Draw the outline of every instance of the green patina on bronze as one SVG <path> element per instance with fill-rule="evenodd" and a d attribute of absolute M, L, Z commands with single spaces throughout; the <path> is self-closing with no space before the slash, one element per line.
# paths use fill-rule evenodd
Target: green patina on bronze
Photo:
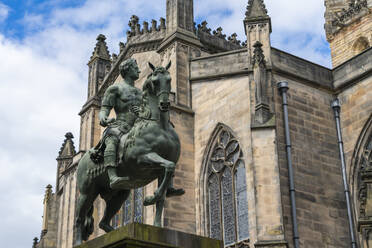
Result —
<path fill-rule="evenodd" d="M 77 171 L 77 182 L 80 195 L 78 200 L 76 216 L 76 243 L 80 244 L 83 240 L 87 240 L 93 231 L 93 203 L 99 194 L 106 201 L 106 208 L 102 219 L 99 224 L 100 228 L 107 232 L 113 231 L 110 222 L 130 193 L 130 189 L 142 187 L 157 179 L 159 185 L 153 195 L 145 198 L 144 205 L 156 204 L 156 210 L 154 222 L 154 226 L 160 226 L 165 197 L 175 196 L 184 194 L 184 190 L 173 188 L 172 183 L 175 167 L 180 155 L 180 141 L 169 118 L 170 103 L 169 98 L 171 87 L 171 78 L 168 70 L 171 65 L 170 61 L 166 67 L 154 67 L 150 62 L 149 65 L 153 71 L 148 77 L 143 86 L 143 92 L 134 86 L 134 81 L 138 79 L 139 71 L 137 64 L 133 58 L 123 62 L 120 66 L 120 72 L 125 81 L 109 87 L 106 91 L 102 102 L 102 106 L 99 116 L 101 125 L 107 127 L 99 144 L 85 153 L 79 163 Z M 115 109 L 116 119 L 109 118 L 110 109 Z"/>
<path fill-rule="evenodd" d="M 177 231 L 136 223 L 132 223 L 128 225 L 84 243 L 74 248 L 135 248 L 193 248 L 197 247 L 208 248 L 222 248 L 223 246 L 222 241 Z"/>

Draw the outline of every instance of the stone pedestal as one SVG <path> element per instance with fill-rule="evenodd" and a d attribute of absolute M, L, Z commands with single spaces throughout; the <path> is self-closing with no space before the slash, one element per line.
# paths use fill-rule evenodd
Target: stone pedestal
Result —
<path fill-rule="evenodd" d="M 136 223 L 132 223 L 116 230 L 86 242 L 74 248 L 177 248 L 195 248 L 199 247 L 208 248 L 223 248 L 222 241 L 186 233 L 152 226 Z"/>

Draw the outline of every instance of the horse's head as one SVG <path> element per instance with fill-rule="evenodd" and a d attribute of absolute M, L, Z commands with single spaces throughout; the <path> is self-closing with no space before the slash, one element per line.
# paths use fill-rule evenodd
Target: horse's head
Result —
<path fill-rule="evenodd" d="M 165 112 L 169 111 L 170 103 L 169 99 L 169 95 L 171 90 L 171 78 L 168 70 L 171 65 L 170 61 L 166 67 L 156 67 L 149 62 L 149 66 L 153 71 L 148 77 L 143 87 L 143 91 L 147 91 L 151 95 L 156 96 L 158 100 L 158 106 L 161 112 Z"/>

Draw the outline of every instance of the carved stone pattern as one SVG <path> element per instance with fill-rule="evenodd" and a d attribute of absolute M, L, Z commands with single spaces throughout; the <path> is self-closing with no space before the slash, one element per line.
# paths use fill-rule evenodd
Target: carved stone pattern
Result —
<path fill-rule="evenodd" d="M 234 247 L 246 247 L 236 245 L 242 244 L 242 240 L 247 241 L 249 237 L 248 216 L 247 194 L 246 189 L 245 168 L 239 143 L 230 131 L 225 128 L 221 128 L 213 141 L 212 148 L 206 170 L 208 181 L 207 188 L 209 203 L 209 227 L 210 237 L 224 240 L 224 245 Z"/>
<path fill-rule="evenodd" d="M 365 210 L 367 201 L 367 185 L 366 181 L 372 179 L 372 135 L 371 135 L 368 140 L 367 144 L 365 147 L 361 157 L 359 160 L 359 164 L 360 168 L 359 172 L 358 189 L 359 195 L 358 193 L 359 203 L 359 210 L 360 218 L 365 218 L 372 217 L 372 216 L 366 216 Z"/>
<path fill-rule="evenodd" d="M 246 13 L 245 12 L 246 17 L 247 17 L 251 16 L 252 12 L 251 14 L 253 3 L 255 1 L 256 1 L 256 0 L 250 0 L 249 0 Z M 263 0 L 257 0 L 257 1 L 258 1 L 261 6 L 262 9 L 265 14 L 267 15 L 267 13 L 268 13 L 265 5 Z"/>
<path fill-rule="evenodd" d="M 334 18 L 332 21 L 332 25 L 341 27 L 345 25 L 345 23 L 352 19 L 353 17 L 357 15 L 364 9 L 368 10 L 368 7 L 367 0 L 358 0 L 354 1 L 351 1 L 349 4 L 348 10 L 343 8 L 341 12 L 337 13 L 335 13 Z"/>

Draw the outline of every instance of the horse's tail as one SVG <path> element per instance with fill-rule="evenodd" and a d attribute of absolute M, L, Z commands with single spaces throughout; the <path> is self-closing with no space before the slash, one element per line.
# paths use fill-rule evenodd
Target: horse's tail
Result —
<path fill-rule="evenodd" d="M 93 206 L 92 205 L 87 213 L 84 223 L 84 224 L 82 232 L 82 239 L 86 241 L 93 232 L 94 228 L 93 208 Z"/>

